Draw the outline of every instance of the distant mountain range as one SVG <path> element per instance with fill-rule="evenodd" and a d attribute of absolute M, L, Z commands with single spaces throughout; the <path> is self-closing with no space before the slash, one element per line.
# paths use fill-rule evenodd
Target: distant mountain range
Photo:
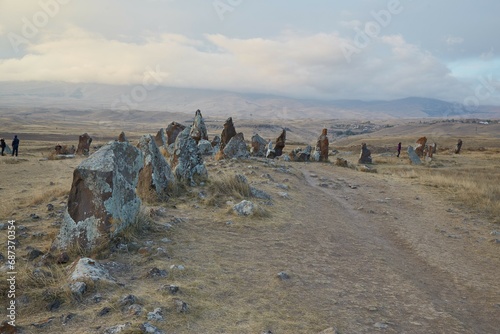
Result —
<path fill-rule="evenodd" d="M 328 101 L 297 99 L 287 97 L 257 94 L 250 94 L 221 91 L 183 88 L 151 87 L 149 91 L 142 86 L 123 86 L 96 84 L 80 84 L 57 82 L 0 82 L 0 114 L 24 113 L 49 115 L 54 112 L 68 116 L 78 116 L 85 112 L 97 114 L 101 117 L 112 119 L 114 115 L 139 110 L 148 111 L 143 114 L 152 120 L 163 112 L 194 114 L 194 110 L 201 109 L 205 117 L 224 118 L 231 116 L 241 119 L 302 119 L 306 118 L 323 119 L 365 119 L 370 120 L 400 118 L 459 118 L 463 117 L 486 118 L 500 118 L 500 106 L 482 106 L 474 110 L 468 110 L 461 105 L 435 99 L 416 97 L 385 101 L 337 100 Z"/>

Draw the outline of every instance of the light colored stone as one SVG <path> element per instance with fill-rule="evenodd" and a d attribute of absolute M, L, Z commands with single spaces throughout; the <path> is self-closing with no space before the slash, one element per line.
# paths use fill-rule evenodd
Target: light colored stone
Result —
<path fill-rule="evenodd" d="M 239 133 L 232 137 L 225 147 L 223 151 L 225 157 L 231 159 L 231 158 L 242 159 L 249 158 L 249 154 L 247 146 L 244 139 L 243 133 Z"/>
<path fill-rule="evenodd" d="M 106 268 L 96 261 L 90 258 L 82 258 L 72 264 L 71 267 L 70 280 L 73 282 L 80 282 L 85 281 L 89 279 L 93 281 L 100 281 L 112 283 L 116 283 L 116 280 L 111 276 Z"/>
<path fill-rule="evenodd" d="M 213 149 L 212 144 L 210 141 L 202 139 L 198 142 L 198 146 L 199 150 L 202 155 L 213 155 L 214 151 L 214 147 Z"/>
<path fill-rule="evenodd" d="M 239 203 L 233 206 L 233 209 L 238 215 L 247 216 L 254 214 L 256 208 L 255 207 L 254 203 L 251 203 L 253 202 L 246 200 L 244 200 Z"/>
<path fill-rule="evenodd" d="M 173 168 L 173 173 L 176 179 L 181 182 L 185 182 L 188 184 L 193 186 L 198 185 L 202 182 L 206 181 L 208 177 L 208 173 L 196 141 L 190 136 L 190 128 L 188 127 L 181 132 L 176 138 L 173 157 L 171 159 L 171 165 Z"/>
<path fill-rule="evenodd" d="M 407 149 L 408 156 L 410 160 L 411 164 L 415 165 L 419 165 L 422 163 L 420 158 L 416 153 L 412 146 L 410 144 Z"/>

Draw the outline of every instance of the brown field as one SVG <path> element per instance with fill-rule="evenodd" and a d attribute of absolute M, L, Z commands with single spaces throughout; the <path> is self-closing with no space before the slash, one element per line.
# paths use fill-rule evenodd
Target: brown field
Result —
<path fill-rule="evenodd" d="M 75 300 L 67 285 L 67 265 L 40 266 L 26 257 L 32 247 L 47 252 L 57 233 L 71 184 L 73 169 L 84 159 L 46 160 L 56 143 L 77 146 L 79 133 L 88 132 L 94 139 L 93 145 L 99 146 L 117 137 L 121 130 L 114 125 L 88 121 L 21 122 L 6 120 L 0 127 L 0 134 L 9 143 L 14 132 L 20 136 L 20 157 L 0 156 L 0 224 L 15 219 L 17 228 L 17 323 L 25 333 L 101 333 L 108 327 L 129 322 L 132 328 L 122 333 L 141 333 L 138 326 L 147 321 L 147 313 L 158 307 L 163 309 L 165 321 L 151 323 L 167 333 L 317 333 L 333 327 L 340 333 L 496 333 L 500 325 L 500 125 L 487 125 L 406 121 L 380 123 L 389 126 L 368 134 L 335 139 L 330 146 L 340 152 L 327 163 L 293 163 L 280 160 L 252 159 L 244 161 L 206 161 L 211 181 L 204 187 L 180 189 L 168 202 L 145 203 L 144 214 L 136 225 L 126 230 L 116 242 L 130 244 L 128 252 L 119 251 L 112 245 L 94 256 L 109 267 L 121 285 L 92 284 L 82 300 Z M 315 143 L 324 126 L 334 127 L 336 121 L 273 121 L 262 124 L 234 119 L 237 131 L 243 132 L 247 141 L 257 132 L 265 139 L 276 138 L 283 126 L 289 128 L 285 153 L 297 147 Z M 272 195 L 272 205 L 265 200 L 252 199 L 261 209 L 253 218 L 234 216 L 229 205 L 249 198 L 248 189 L 234 180 L 234 173 L 245 174 L 251 185 Z M 404 148 L 422 136 L 438 144 L 438 151 L 433 160 L 420 166 L 410 166 L 404 149 L 400 158 L 395 156 L 395 147 L 400 140 Z M 187 123 L 189 116 L 156 124 L 120 123 L 131 142 L 175 120 Z M 372 151 L 374 173 L 361 173 L 356 165 L 361 142 L 366 142 Z M 118 300 L 126 294 L 136 295 L 144 309 L 142 315 L 131 315 L 119 306 Z M 8 284 L 3 278 L 0 285 L 1 318 L 5 319 Z M 153 267 L 169 270 L 166 278 L 145 278 L 145 273 Z M 210 137 L 221 132 L 223 121 L 207 119 Z M 190 308 L 186 314 L 175 312 L 174 297 L 186 301 Z M 353 169 L 334 166 L 336 157 L 343 157 L 357 167 Z M 160 289 L 165 284 L 179 285 L 180 293 L 174 296 Z M 0 230 L 1 254 L 6 257 L 7 231 Z M 450 152 L 459 137 L 465 142 L 460 156 Z M 282 281 L 275 276 L 282 271 L 289 273 L 291 279 Z M 56 300 L 63 304 L 52 312 L 46 308 Z M 92 298 L 99 292 L 103 300 L 96 304 Z M 111 311 L 105 316 L 97 315 L 106 306 Z M 62 320 L 70 314 L 75 316 L 64 325 Z M 171 265 L 183 265 L 185 270 L 171 269 Z M 167 255 L 154 251 L 159 247 L 166 249 Z M 72 261 L 78 257 L 78 250 L 72 250 Z M 53 213 L 46 210 L 49 203 L 55 206 Z M 280 192 L 288 192 L 289 200 L 280 196 Z M 137 250 L 152 244 L 146 253 Z M 172 223 L 172 229 L 162 228 L 165 223 Z M 37 214 L 41 219 L 31 219 L 30 214 Z"/>

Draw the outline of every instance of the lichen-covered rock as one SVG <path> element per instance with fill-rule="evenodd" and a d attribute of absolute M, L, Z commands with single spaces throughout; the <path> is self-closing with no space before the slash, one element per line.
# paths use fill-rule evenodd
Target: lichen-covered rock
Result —
<path fill-rule="evenodd" d="M 229 117 L 226 121 L 223 126 L 223 130 L 221 134 L 221 139 L 220 148 L 221 152 L 229 142 L 233 136 L 234 137 L 237 134 L 233 123 L 232 117 Z"/>
<path fill-rule="evenodd" d="M 167 145 L 169 145 L 175 143 L 177 136 L 186 128 L 185 126 L 181 124 L 176 122 L 172 122 L 167 126 L 166 131 Z"/>
<path fill-rule="evenodd" d="M 171 160 L 171 164 L 175 178 L 181 182 L 185 182 L 193 186 L 205 181 L 208 177 L 208 173 L 201 154 L 195 140 L 190 135 L 190 128 L 188 127 L 179 134 L 175 142 L 174 151 Z"/>
<path fill-rule="evenodd" d="M 239 215 L 244 216 L 249 216 L 254 214 L 256 209 L 254 203 L 250 201 L 246 200 L 244 200 L 239 203 L 233 206 L 233 210 Z"/>
<path fill-rule="evenodd" d="M 167 140 L 164 128 L 161 128 L 157 133 L 154 139 L 155 139 L 155 142 L 158 147 L 158 148 L 162 148 L 168 146 L 167 144 Z"/>
<path fill-rule="evenodd" d="M 74 170 L 72 186 L 69 195 L 67 208 L 59 234 L 54 244 L 55 248 L 65 248 L 76 246 L 89 250 L 107 241 L 135 221 L 140 209 L 141 201 L 136 194 L 136 187 L 140 170 L 143 168 L 143 155 L 141 151 L 128 143 L 113 141 L 104 146 L 85 160 Z"/>
<path fill-rule="evenodd" d="M 411 164 L 418 165 L 422 164 L 421 163 L 421 160 L 419 156 L 416 153 L 412 146 L 408 146 L 407 153 L 408 151 L 408 156 L 410 160 Z"/>
<path fill-rule="evenodd" d="M 154 139 L 151 135 L 146 135 L 141 138 L 137 146 L 143 153 L 144 159 L 144 166 L 139 175 L 137 190 L 138 195 L 144 200 L 148 198 L 149 194 L 153 191 L 157 195 L 158 199 L 165 200 L 169 198 L 169 189 L 171 188 L 174 178 L 169 164 L 158 148 Z"/>
<path fill-rule="evenodd" d="M 299 148 L 295 149 L 290 152 L 289 156 L 292 161 L 299 162 L 306 162 L 310 160 L 312 148 L 310 145 L 307 145 L 305 149 L 303 149 L 303 150 Z"/>
<path fill-rule="evenodd" d="M 78 282 L 84 282 L 90 280 L 95 281 L 99 281 L 111 283 L 116 283 L 116 280 L 110 275 L 108 270 L 102 265 L 95 260 L 88 258 L 81 258 L 73 263 L 70 268 L 70 272 L 69 279 L 71 283 Z"/>
<path fill-rule="evenodd" d="M 79 142 L 78 147 L 76 153 L 78 155 L 88 155 L 90 150 L 90 146 L 92 142 L 92 138 L 86 133 L 83 133 L 85 134 L 79 136 Z"/>
<path fill-rule="evenodd" d="M 283 149 L 285 147 L 286 137 L 286 131 L 287 130 L 283 129 L 281 134 L 280 135 L 276 140 L 276 143 L 274 148 L 275 156 L 278 157 L 282 155 Z"/>
<path fill-rule="evenodd" d="M 366 143 L 362 143 L 362 145 L 360 155 L 358 162 L 360 164 L 371 164 L 372 162 L 371 152 L 367 147 Z"/>
<path fill-rule="evenodd" d="M 249 154 L 247 146 L 245 142 L 243 133 L 239 133 L 234 136 L 230 140 L 225 147 L 223 151 L 226 158 L 249 158 Z"/>
<path fill-rule="evenodd" d="M 198 143 L 202 140 L 208 140 L 208 138 L 207 129 L 205 124 L 200 110 L 198 109 L 195 114 L 195 116 L 193 124 L 191 128 L 190 134 L 193 139 Z"/>
<path fill-rule="evenodd" d="M 198 146 L 199 150 L 202 155 L 211 155 L 214 153 L 214 149 L 211 142 L 207 140 L 203 140 L 203 139 L 198 142 Z"/>
<path fill-rule="evenodd" d="M 267 149 L 267 143 L 262 137 L 257 134 L 256 135 L 252 136 L 251 147 L 251 154 L 252 156 L 263 157 L 266 155 Z"/>

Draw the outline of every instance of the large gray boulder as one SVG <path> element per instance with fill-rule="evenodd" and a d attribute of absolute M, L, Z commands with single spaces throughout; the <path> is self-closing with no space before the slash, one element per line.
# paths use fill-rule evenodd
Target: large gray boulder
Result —
<path fill-rule="evenodd" d="M 170 166 L 165 158 L 160 151 L 153 136 L 149 135 L 145 135 L 141 137 L 137 146 L 143 153 L 144 157 L 144 166 L 140 173 L 137 188 L 137 192 L 143 201 L 144 200 L 149 199 L 151 193 L 155 193 L 158 199 L 165 200 L 169 198 L 169 190 L 174 182 L 174 178 Z"/>
<path fill-rule="evenodd" d="M 243 133 L 238 133 L 229 140 L 223 151 L 226 158 L 249 158 L 249 154 L 246 143 L 245 142 Z"/>
<path fill-rule="evenodd" d="M 207 140 L 203 140 L 203 139 L 198 142 L 198 147 L 202 155 L 213 155 L 214 151 L 214 149 L 211 142 Z"/>
<path fill-rule="evenodd" d="M 418 165 L 422 164 L 421 163 L 421 160 L 419 156 L 417 154 L 412 146 L 410 145 L 407 150 L 408 154 L 411 164 Z"/>
<path fill-rule="evenodd" d="M 182 182 L 185 182 L 193 186 L 197 185 L 205 181 L 208 177 L 208 173 L 196 141 L 190 136 L 190 127 L 188 127 L 179 134 L 175 142 L 174 151 L 171 160 L 171 165 L 173 169 L 173 173 L 176 179 Z"/>
<path fill-rule="evenodd" d="M 69 194 L 67 210 L 66 210 L 59 234 L 54 244 L 55 247 L 64 249 L 70 247 L 77 246 L 87 250 L 91 250 L 107 242 L 118 233 L 136 221 L 142 201 L 136 196 L 136 188 L 140 171 L 143 167 L 144 159 L 141 151 L 127 142 L 121 142 L 113 141 L 104 146 L 85 160 L 74 170 L 72 187 Z"/>

